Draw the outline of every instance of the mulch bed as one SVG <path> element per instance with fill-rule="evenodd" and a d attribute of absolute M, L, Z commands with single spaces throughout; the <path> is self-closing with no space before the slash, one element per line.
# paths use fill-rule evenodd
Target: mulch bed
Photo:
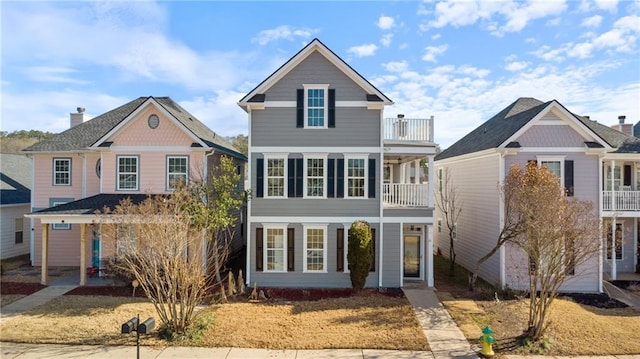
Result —
<path fill-rule="evenodd" d="M 82 295 L 101 296 L 124 297 L 133 297 L 133 288 L 130 286 L 80 286 L 66 293 L 65 295 Z M 137 288 L 135 292 L 135 297 L 142 298 L 146 298 L 146 294 L 141 288 Z"/>
<path fill-rule="evenodd" d="M 623 308 L 629 307 L 627 305 L 615 299 L 610 297 L 605 293 L 596 294 L 576 293 L 563 293 L 558 296 L 561 298 L 563 297 L 568 298 L 577 303 L 591 306 L 604 309 Z"/>
<path fill-rule="evenodd" d="M 6 282 L 0 282 L 0 294 L 5 295 L 29 295 L 34 293 L 48 286 L 37 283 Z"/>

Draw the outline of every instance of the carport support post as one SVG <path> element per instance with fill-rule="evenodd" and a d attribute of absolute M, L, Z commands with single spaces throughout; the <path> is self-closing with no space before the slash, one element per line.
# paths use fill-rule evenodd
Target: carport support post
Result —
<path fill-rule="evenodd" d="M 86 285 L 87 268 L 86 263 L 86 241 L 85 237 L 86 231 L 86 224 L 81 224 L 80 227 L 80 282 L 80 286 Z"/>
<path fill-rule="evenodd" d="M 41 273 L 41 285 L 47 285 L 48 273 L 48 234 L 49 224 L 42 224 L 42 241 L 41 246 L 42 244 Z"/>

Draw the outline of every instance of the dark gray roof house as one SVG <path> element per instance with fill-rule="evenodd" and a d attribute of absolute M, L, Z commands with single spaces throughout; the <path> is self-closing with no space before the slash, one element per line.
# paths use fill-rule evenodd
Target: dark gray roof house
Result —
<path fill-rule="evenodd" d="M 2 153 L 0 156 L 0 205 L 26 204 L 30 203 L 31 189 L 31 183 L 32 163 L 31 159 L 24 155 L 19 154 Z"/>

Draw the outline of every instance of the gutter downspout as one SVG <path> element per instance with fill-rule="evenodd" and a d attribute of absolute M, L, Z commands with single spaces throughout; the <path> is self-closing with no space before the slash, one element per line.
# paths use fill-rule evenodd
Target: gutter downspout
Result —
<path fill-rule="evenodd" d="M 30 212 L 34 212 L 33 211 L 35 200 L 35 185 L 34 187 L 35 179 L 35 158 L 30 154 L 26 154 L 27 158 L 31 158 L 32 162 L 31 175 L 30 206 Z M 35 232 L 34 233 L 35 227 L 35 221 L 33 217 L 29 217 L 30 225 L 30 257 L 31 266 L 35 266 L 35 261 L 34 257 L 35 251 L 35 240 L 34 236 Z"/>
<path fill-rule="evenodd" d="M 603 172 L 603 167 L 604 165 L 602 155 L 598 155 L 598 180 L 599 184 L 598 193 L 598 201 L 599 205 L 598 208 L 599 228 L 603 228 L 603 191 L 605 187 L 604 185 Z M 598 251 L 598 292 L 601 293 L 603 292 L 603 285 L 604 257 L 603 259 L 604 241 L 605 239 L 602 235 L 603 231 L 601 229 L 600 231 Z"/>
<path fill-rule="evenodd" d="M 207 260 L 208 246 L 206 234 L 206 229 L 202 233 L 202 266 L 203 270 L 206 270 L 208 261 Z M 209 179 L 208 176 L 208 157 L 216 153 L 215 150 L 211 150 L 211 152 L 205 155 L 203 161 L 203 179 L 206 185 Z"/>
<path fill-rule="evenodd" d="M 246 206 L 247 210 L 246 215 L 246 239 L 247 237 L 245 258 L 245 285 L 250 287 L 251 277 L 251 241 L 252 231 L 251 224 L 252 220 L 251 211 L 251 196 L 247 196 Z M 251 106 L 247 105 L 248 121 L 247 161 L 247 181 L 249 189 L 251 189 L 252 177 L 252 143 L 251 125 L 252 115 Z M 245 192 L 248 190 L 245 187 Z"/>
<path fill-rule="evenodd" d="M 503 290 L 506 286 L 506 268 L 505 270 L 506 262 L 506 254 L 505 243 L 499 248 L 499 266 L 500 286 Z M 505 155 L 507 155 L 503 152 L 498 154 L 499 178 L 499 189 L 504 185 L 505 171 Z M 499 199 L 499 219 L 498 234 L 505 223 L 504 203 L 502 199 Z"/>
<path fill-rule="evenodd" d="M 378 287 L 382 288 L 383 259 L 384 249 L 384 226 L 383 222 L 384 216 L 383 199 L 384 167 L 384 117 L 383 110 L 380 110 L 379 129 L 380 127 L 380 151 L 379 153 L 380 157 L 379 161 L 378 178 L 379 182 L 377 191 L 378 195 L 379 215 L 379 254 L 378 279 Z M 401 279 L 401 287 L 403 283 Z M 400 240 L 402 243 L 402 236 Z"/>

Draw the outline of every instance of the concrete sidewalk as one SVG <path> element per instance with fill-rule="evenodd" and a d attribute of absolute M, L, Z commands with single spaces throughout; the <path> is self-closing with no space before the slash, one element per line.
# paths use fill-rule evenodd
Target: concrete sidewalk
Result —
<path fill-rule="evenodd" d="M 603 281 L 603 288 L 605 292 L 611 297 L 635 309 L 636 310 L 640 311 L 640 295 L 634 293 L 630 291 L 622 289 L 607 281 Z"/>
<path fill-rule="evenodd" d="M 55 298 L 65 294 L 69 291 L 75 289 L 78 285 L 52 285 L 25 297 L 17 301 L 2 307 L 0 314 L 0 324 L 1 324 L 13 317 L 36 307 L 44 304 Z"/>

